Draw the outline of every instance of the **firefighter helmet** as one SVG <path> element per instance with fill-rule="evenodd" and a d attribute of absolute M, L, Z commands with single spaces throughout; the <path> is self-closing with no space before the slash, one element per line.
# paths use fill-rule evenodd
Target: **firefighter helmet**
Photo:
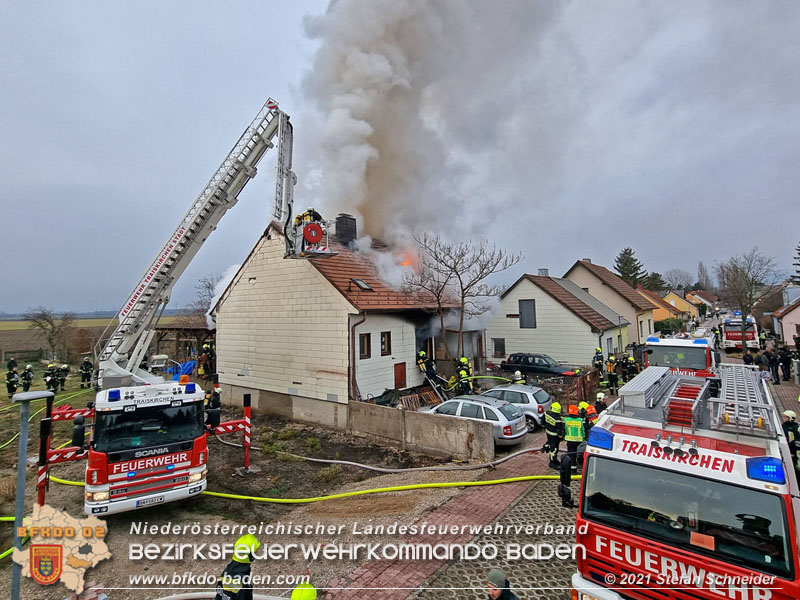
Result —
<path fill-rule="evenodd" d="M 600 353 L 601 351 L 602 353 L 602 349 L 601 347 L 597 347 L 596 350 L 596 352 Z"/>
<path fill-rule="evenodd" d="M 597 411 L 594 406 L 590 406 L 592 405 L 588 406 L 586 410 L 586 414 L 590 416 L 593 415 L 597 415 Z"/>
<path fill-rule="evenodd" d="M 598 392 L 596 396 L 596 400 L 599 401 L 603 401 L 605 398 L 605 394 L 602 392 Z"/>
<path fill-rule="evenodd" d="M 514 372 L 514 375 L 515 379 L 521 379 L 522 377 L 522 375 L 520 371 L 518 370 Z"/>
<path fill-rule="evenodd" d="M 461 363 L 466 365 L 467 363 L 468 365 L 468 359 L 465 357 L 461 357 L 460 360 Z"/>
<path fill-rule="evenodd" d="M 254 557 L 253 556 L 260 546 L 260 543 L 254 535 L 250 534 L 245 534 L 237 539 L 234 545 L 234 549 L 233 560 L 242 563 L 251 563 Z M 242 548 L 246 549 L 248 553 L 246 557 L 242 557 Z"/>
<path fill-rule="evenodd" d="M 568 414 L 574 416 L 578 416 L 579 414 L 579 410 L 578 406 L 574 405 L 570 405 L 568 409 Z"/>
<path fill-rule="evenodd" d="M 32 370 L 32 365 L 27 365 L 26 368 L 26 370 Z"/>
<path fill-rule="evenodd" d="M 555 412 L 560 413 L 562 409 L 562 408 L 559 402 L 554 401 L 551 405 L 551 410 Z"/>
<path fill-rule="evenodd" d="M 796 421 L 796 413 L 791 410 L 787 410 L 783 412 L 783 415 L 788 418 L 792 421 Z"/>
<path fill-rule="evenodd" d="M 301 583 L 293 590 L 289 600 L 316 600 L 317 596 L 316 590 L 311 584 L 307 583 Z"/>
<path fill-rule="evenodd" d="M 579 403 L 578 408 L 580 410 L 586 410 L 589 406 L 589 404 L 587 402 L 583 401 Z"/>

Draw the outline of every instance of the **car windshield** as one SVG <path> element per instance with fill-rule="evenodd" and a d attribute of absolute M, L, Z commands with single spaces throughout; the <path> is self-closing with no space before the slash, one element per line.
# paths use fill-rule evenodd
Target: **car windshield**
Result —
<path fill-rule="evenodd" d="M 557 362 L 553 359 L 547 355 L 541 355 L 540 357 L 542 361 L 544 361 L 547 365 L 552 367 L 555 366 L 559 366 Z"/>
<path fill-rule="evenodd" d="M 504 404 L 498 408 L 505 417 L 511 421 L 515 420 L 522 417 L 523 413 L 512 405 L 508 404 Z"/>
<path fill-rule="evenodd" d="M 539 404 L 544 404 L 550 401 L 550 395 L 542 389 L 539 389 L 533 393 L 534 397 Z"/>
<path fill-rule="evenodd" d="M 683 347 L 667 346 L 656 344 L 647 346 L 648 360 L 648 366 L 679 367 L 694 369 L 707 369 L 707 347 L 699 345 L 695 347 Z"/>
<path fill-rule="evenodd" d="M 203 409 L 201 401 L 178 407 L 166 406 L 141 407 L 129 412 L 96 412 L 94 437 L 95 449 L 100 452 L 110 452 L 168 444 L 195 439 L 203 434 Z"/>
<path fill-rule="evenodd" d="M 585 518 L 628 531 L 635 531 L 642 536 L 688 551 L 692 551 L 748 568 L 791 579 L 793 560 L 784 505 L 781 496 L 676 472 L 591 455 L 586 469 L 582 513 Z"/>

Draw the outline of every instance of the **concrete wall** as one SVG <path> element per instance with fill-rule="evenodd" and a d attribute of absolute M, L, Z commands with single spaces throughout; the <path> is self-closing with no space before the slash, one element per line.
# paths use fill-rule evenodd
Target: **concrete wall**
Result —
<path fill-rule="evenodd" d="M 529 280 L 523 279 L 502 299 L 500 309 L 490 321 L 486 331 L 487 355 L 494 356 L 494 338 L 505 338 L 506 355 L 517 352 L 545 353 L 557 361 L 571 364 L 586 365 L 591 363 L 591 359 L 598 344 L 599 334 L 593 332 L 590 326 L 583 320 Z M 518 314 L 520 299 L 535 299 L 536 319 L 536 328 L 520 328 L 519 317 L 507 317 L 508 314 Z"/>
<path fill-rule="evenodd" d="M 285 398 L 302 397 L 344 404 L 348 403 L 348 315 L 357 312 L 308 261 L 283 259 L 284 241 L 276 235 L 273 239 L 261 238 L 218 310 L 216 342 L 220 383 L 238 387 L 277 393 Z"/>
<path fill-rule="evenodd" d="M 355 327 L 356 376 L 360 392 L 363 398 L 380 395 L 387 389 L 394 389 L 394 366 L 399 363 L 405 363 L 406 377 L 406 388 L 423 384 L 423 377 L 416 365 L 416 349 L 415 326 L 410 322 L 401 316 L 388 314 L 367 314 L 365 322 Z M 362 360 L 359 353 L 359 336 L 369 333 L 371 337 L 371 356 Z M 381 332 L 391 332 L 391 354 L 383 356 L 381 352 Z"/>
<path fill-rule="evenodd" d="M 412 451 L 439 456 L 486 462 L 494 460 L 494 442 L 491 423 L 409 411 L 352 401 L 348 415 L 348 433 L 377 442 L 396 446 Z"/>

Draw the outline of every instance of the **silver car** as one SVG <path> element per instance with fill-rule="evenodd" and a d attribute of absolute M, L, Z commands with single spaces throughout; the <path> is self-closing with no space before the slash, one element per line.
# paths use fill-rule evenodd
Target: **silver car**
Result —
<path fill-rule="evenodd" d="M 465 395 L 453 398 L 435 406 L 426 406 L 420 407 L 419 412 L 426 412 L 434 414 L 492 422 L 495 445 L 514 445 L 520 443 L 528 432 L 528 428 L 523 414 L 515 405 L 491 397 L 472 395 Z"/>
<path fill-rule="evenodd" d="M 484 393 L 481 397 L 490 397 L 502 400 L 513 404 L 524 413 L 529 433 L 533 432 L 542 425 L 545 412 L 549 410 L 554 399 L 540 387 L 524 384 L 504 384 L 493 388 Z"/>

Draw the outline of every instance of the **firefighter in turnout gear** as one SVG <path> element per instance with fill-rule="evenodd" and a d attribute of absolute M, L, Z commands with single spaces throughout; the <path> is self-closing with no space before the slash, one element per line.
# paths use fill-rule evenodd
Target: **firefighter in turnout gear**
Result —
<path fill-rule="evenodd" d="M 614 355 L 610 355 L 608 359 L 607 366 L 608 389 L 611 394 L 616 395 L 618 390 L 618 383 L 617 366 L 616 359 Z"/>
<path fill-rule="evenodd" d="M 596 400 L 594 406 L 598 414 L 601 413 L 608 408 L 608 407 L 605 401 L 605 394 L 602 392 L 598 392 L 596 396 Z"/>
<path fill-rule="evenodd" d="M 444 379 L 439 376 L 436 370 L 435 361 L 430 357 L 428 357 L 426 351 L 420 350 L 417 357 L 417 365 L 430 381 L 433 385 L 442 385 L 447 383 Z"/>
<path fill-rule="evenodd" d="M 5 380 L 9 399 L 15 394 L 17 389 L 19 386 L 19 375 L 17 371 L 17 367 L 15 366 L 9 370 L 6 374 Z"/>
<path fill-rule="evenodd" d="M 518 370 L 514 372 L 514 376 L 513 383 L 518 384 L 525 384 L 527 383 L 526 379 L 522 376 L 522 373 Z"/>
<path fill-rule="evenodd" d="M 91 386 L 91 377 L 94 367 L 89 357 L 85 357 L 79 369 L 81 377 L 81 381 L 80 385 L 81 389 L 88 388 Z"/>
<path fill-rule="evenodd" d="M 587 440 L 592 427 L 596 424 L 599 417 L 598 412 L 595 407 L 590 405 L 585 412 L 584 424 L 585 428 L 585 433 Z"/>
<path fill-rule="evenodd" d="M 472 392 L 473 385 L 471 377 L 473 376 L 473 371 L 472 366 L 469 362 L 467 358 L 462 356 L 459 361 L 458 369 L 459 371 L 459 378 L 461 379 L 460 373 L 462 370 L 467 373 L 466 378 L 467 376 L 466 382 L 468 387 L 468 391 L 463 393 L 468 393 Z"/>
<path fill-rule="evenodd" d="M 58 390 L 58 370 L 54 363 L 49 363 L 43 375 L 46 385 L 47 390 L 53 391 L 55 394 Z"/>
<path fill-rule="evenodd" d="M 234 551 L 233 560 L 227 565 L 219 579 L 214 600 L 253 600 L 253 589 L 250 583 L 251 564 L 254 559 L 254 555 L 260 546 L 260 542 L 254 535 L 246 534 L 237 539 L 234 545 Z"/>
<path fill-rule="evenodd" d="M 558 460 L 558 455 L 560 442 L 564 435 L 564 423 L 561 414 L 561 404 L 555 401 L 551 404 L 551 408 L 545 413 L 544 420 L 544 427 L 547 438 L 545 448 L 549 454 L 550 460 L 549 467 L 558 469 L 560 464 Z"/>
<path fill-rule="evenodd" d="M 62 366 L 58 369 L 57 376 L 58 382 L 60 386 L 60 391 L 65 391 L 65 383 L 68 375 L 70 371 L 70 367 L 66 364 L 62 364 Z"/>
<path fill-rule="evenodd" d="M 564 419 L 564 437 L 567 447 L 567 453 L 574 457 L 580 444 L 585 441 L 586 437 L 585 432 L 584 419 L 580 417 L 580 411 L 577 405 L 570 405 L 568 409 L 568 415 Z"/>
<path fill-rule="evenodd" d="M 23 393 L 29 391 L 33 381 L 34 377 L 34 373 L 31 365 L 27 365 L 24 371 L 20 376 L 23 389 Z"/>
<path fill-rule="evenodd" d="M 597 347 L 592 361 L 592 365 L 594 369 L 600 371 L 602 377 L 604 363 L 604 359 L 601 347 Z"/>
<path fill-rule="evenodd" d="M 638 366 L 633 356 L 629 356 L 623 365 L 624 372 L 625 376 L 625 382 L 629 381 L 638 374 Z"/>
<path fill-rule="evenodd" d="M 469 377 L 469 373 L 467 369 L 463 367 L 459 367 L 457 371 L 458 381 L 458 393 L 462 395 L 471 393 L 471 386 Z"/>

